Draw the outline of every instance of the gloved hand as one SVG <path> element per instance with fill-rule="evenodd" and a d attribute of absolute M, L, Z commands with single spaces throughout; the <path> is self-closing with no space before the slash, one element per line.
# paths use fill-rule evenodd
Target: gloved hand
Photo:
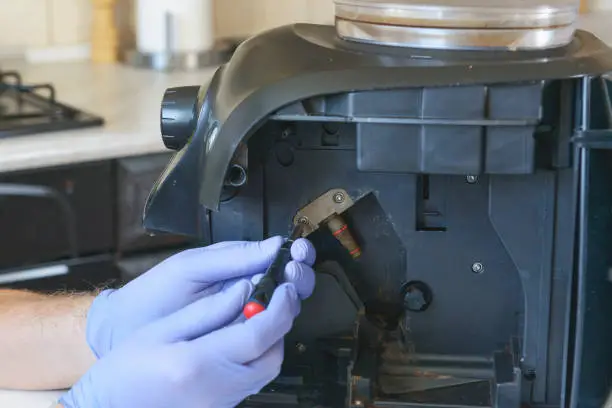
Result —
<path fill-rule="evenodd" d="M 136 330 L 163 317 L 167 316 L 198 300 L 227 288 L 244 278 L 256 281 L 270 264 L 284 241 L 282 237 L 275 237 L 261 242 L 226 242 L 203 248 L 188 250 L 169 258 L 118 290 L 106 290 L 98 295 L 90 308 L 87 318 L 87 342 L 97 358 L 101 358 Z M 292 245 L 291 252 L 293 260 L 287 266 L 285 272 L 285 280 L 294 284 L 299 297 L 303 299 L 311 295 L 314 288 L 314 273 L 311 267 L 315 260 L 315 249 L 306 239 L 298 239 Z"/>
<path fill-rule="evenodd" d="M 277 288 L 267 309 L 249 320 L 236 321 L 251 290 L 251 282 L 244 280 L 216 294 L 202 299 L 178 311 L 143 328 L 95 364 L 91 369 L 60 401 L 65 408 L 169 408 L 219 408 L 234 407 L 249 395 L 255 394 L 279 374 L 283 358 L 283 337 L 289 330 L 300 309 L 299 297 L 293 284 L 283 284 Z"/>

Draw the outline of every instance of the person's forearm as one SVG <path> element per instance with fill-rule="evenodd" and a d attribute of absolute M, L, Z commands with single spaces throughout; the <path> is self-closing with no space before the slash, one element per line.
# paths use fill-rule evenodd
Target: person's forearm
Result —
<path fill-rule="evenodd" d="M 0 388 L 27 390 L 51 390 L 68 388 L 82 376 L 96 360 L 87 344 L 85 332 L 87 312 L 93 300 L 93 295 L 75 295 L 71 294 L 51 295 L 43 295 L 27 292 L 0 289 Z"/>

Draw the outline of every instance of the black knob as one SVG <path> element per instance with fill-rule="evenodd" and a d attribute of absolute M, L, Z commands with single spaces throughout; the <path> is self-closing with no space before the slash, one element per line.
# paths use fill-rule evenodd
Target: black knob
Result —
<path fill-rule="evenodd" d="M 161 108 L 161 130 L 163 143 L 168 149 L 175 150 L 180 150 L 188 141 L 195 129 L 197 117 L 198 96 L 200 90 L 200 86 L 188 86 L 167 89 L 164 95 Z"/>

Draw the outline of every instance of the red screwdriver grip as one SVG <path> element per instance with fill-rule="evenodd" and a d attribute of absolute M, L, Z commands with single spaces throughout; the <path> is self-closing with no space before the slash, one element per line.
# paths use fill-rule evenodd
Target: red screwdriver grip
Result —
<path fill-rule="evenodd" d="M 266 310 L 265 306 L 258 302 L 254 301 L 250 301 L 244 306 L 243 313 L 247 320 L 258 314 Z"/>

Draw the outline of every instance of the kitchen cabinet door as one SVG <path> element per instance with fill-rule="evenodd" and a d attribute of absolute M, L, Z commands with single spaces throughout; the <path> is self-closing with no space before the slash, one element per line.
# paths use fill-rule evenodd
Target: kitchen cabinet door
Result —
<path fill-rule="evenodd" d="M 110 251 L 114 246 L 114 207 L 113 168 L 111 162 L 99 162 L 48 169 L 40 169 L 0 176 L 0 269 L 33 264 Z"/>

